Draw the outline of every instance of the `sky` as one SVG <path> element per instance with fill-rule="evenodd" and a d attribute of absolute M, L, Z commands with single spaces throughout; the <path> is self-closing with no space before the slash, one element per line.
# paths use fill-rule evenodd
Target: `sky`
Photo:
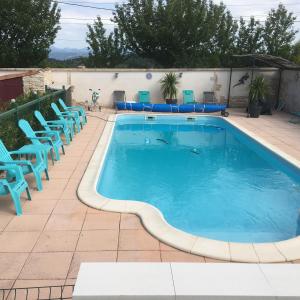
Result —
<path fill-rule="evenodd" d="M 87 46 L 86 39 L 87 23 L 92 24 L 94 19 L 100 15 L 106 29 L 109 31 L 113 29 L 114 25 L 110 20 L 112 16 L 112 11 L 108 9 L 114 9 L 116 2 L 121 3 L 125 0 L 60 0 L 63 2 L 96 7 L 100 8 L 104 8 L 107 10 L 103 10 L 92 8 L 81 7 L 59 3 L 59 7 L 61 8 L 61 29 L 57 35 L 54 46 L 58 48 L 86 48 Z M 294 27 L 300 31 L 300 0 L 283 0 L 279 1 L 275 0 L 223 0 L 223 2 L 231 12 L 234 17 L 238 19 L 242 16 L 246 19 L 253 15 L 257 19 L 264 21 L 268 12 L 273 8 L 277 7 L 279 3 L 283 3 L 289 11 L 294 13 L 297 19 Z M 300 39 L 300 33 L 297 34 L 297 39 Z M 215 0 L 214 3 L 219 3 L 222 1 Z"/>

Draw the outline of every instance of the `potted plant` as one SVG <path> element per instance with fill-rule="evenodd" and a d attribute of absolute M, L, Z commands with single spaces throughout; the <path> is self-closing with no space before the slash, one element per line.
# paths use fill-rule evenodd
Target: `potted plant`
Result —
<path fill-rule="evenodd" d="M 161 84 L 161 88 L 163 96 L 167 104 L 177 104 L 177 84 L 179 83 L 178 78 L 176 74 L 172 72 L 165 74 L 165 76 L 160 80 Z"/>
<path fill-rule="evenodd" d="M 248 115 L 252 118 L 258 118 L 260 114 L 262 105 L 266 102 L 265 98 L 267 94 L 268 90 L 268 86 L 263 76 L 259 75 L 254 79 L 250 85 L 249 97 L 248 108 Z"/>

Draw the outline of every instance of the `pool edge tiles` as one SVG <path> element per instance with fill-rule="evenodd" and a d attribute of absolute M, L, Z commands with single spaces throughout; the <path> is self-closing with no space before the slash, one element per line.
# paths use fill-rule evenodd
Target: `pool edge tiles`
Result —
<path fill-rule="evenodd" d="M 268 243 L 245 243 L 225 242 L 193 235 L 179 230 L 168 224 L 159 210 L 153 206 L 144 202 L 125 200 L 120 200 L 116 201 L 103 196 L 97 192 L 97 184 L 111 139 L 117 116 L 126 114 L 110 115 L 106 124 L 104 130 L 79 186 L 77 193 L 80 200 L 87 205 L 96 209 L 107 211 L 123 213 L 132 213 L 138 215 L 141 219 L 144 226 L 152 235 L 161 241 L 171 246 L 189 253 L 222 260 L 238 262 L 264 263 L 265 262 L 285 262 L 300 259 L 300 236 L 280 242 Z M 232 120 L 225 119 L 226 121 L 281 157 L 300 169 L 300 162 L 279 150 L 278 148 L 268 143 Z"/>

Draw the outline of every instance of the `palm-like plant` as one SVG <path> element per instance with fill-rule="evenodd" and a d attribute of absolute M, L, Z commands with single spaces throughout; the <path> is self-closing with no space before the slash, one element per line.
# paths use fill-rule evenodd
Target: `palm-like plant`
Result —
<path fill-rule="evenodd" d="M 178 78 L 176 74 L 172 72 L 165 74 L 165 76 L 160 80 L 161 84 L 161 88 L 164 99 L 176 99 L 177 95 L 177 84 L 179 83 Z"/>
<path fill-rule="evenodd" d="M 265 98 L 268 92 L 268 86 L 263 76 L 259 74 L 252 82 L 250 86 L 249 96 L 248 111 L 250 117 L 254 117 L 255 118 L 259 117 L 261 110 L 262 107 L 266 100 Z"/>
<path fill-rule="evenodd" d="M 268 85 L 265 80 L 265 78 L 261 75 L 259 75 L 253 80 L 250 86 L 249 97 L 249 105 L 257 105 L 260 103 L 261 103 L 265 102 L 265 98 L 268 92 Z"/>

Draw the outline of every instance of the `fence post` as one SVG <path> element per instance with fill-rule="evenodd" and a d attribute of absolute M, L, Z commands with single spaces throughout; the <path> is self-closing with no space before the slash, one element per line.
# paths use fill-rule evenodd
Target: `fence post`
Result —
<path fill-rule="evenodd" d="M 17 103 L 15 108 L 16 110 L 16 116 L 17 124 L 19 120 L 18 107 L 18 106 Z"/>

